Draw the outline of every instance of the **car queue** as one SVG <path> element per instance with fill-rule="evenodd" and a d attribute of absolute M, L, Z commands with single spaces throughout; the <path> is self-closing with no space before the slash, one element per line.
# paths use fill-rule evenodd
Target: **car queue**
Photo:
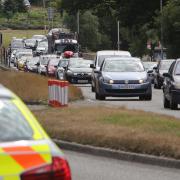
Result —
<path fill-rule="evenodd" d="M 98 100 L 104 100 L 108 97 L 139 97 L 140 100 L 150 101 L 152 98 L 152 83 L 155 89 L 160 89 L 162 88 L 165 93 L 166 85 L 167 73 L 172 63 L 177 61 L 174 59 L 162 60 L 158 62 L 142 62 L 140 58 L 135 58 L 131 56 L 130 52 L 126 51 L 104 50 L 97 52 L 95 60 L 86 60 L 80 57 L 73 57 L 73 52 L 69 51 L 64 52 L 63 56 L 59 54 L 48 54 L 48 45 L 46 36 L 42 35 L 35 35 L 30 39 L 17 39 L 13 38 L 11 43 L 13 50 L 10 55 L 10 60 L 19 70 L 23 70 L 26 72 L 33 72 L 62 80 L 67 80 L 71 83 L 90 83 L 92 91 L 95 93 L 95 98 Z M 167 92 L 164 96 L 164 108 L 171 107 L 171 109 L 177 109 L 179 101 L 175 102 L 167 96 Z M 22 48 L 22 42 L 24 42 L 24 48 Z M 173 75 L 171 80 L 174 81 Z"/>

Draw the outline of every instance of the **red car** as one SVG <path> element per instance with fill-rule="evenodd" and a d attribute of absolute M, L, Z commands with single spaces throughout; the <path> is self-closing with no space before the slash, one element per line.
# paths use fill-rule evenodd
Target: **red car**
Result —
<path fill-rule="evenodd" d="M 58 58 L 52 58 L 54 59 L 50 59 L 47 65 L 47 72 L 46 70 L 47 76 L 55 76 L 55 72 L 59 63 L 60 59 Z"/>

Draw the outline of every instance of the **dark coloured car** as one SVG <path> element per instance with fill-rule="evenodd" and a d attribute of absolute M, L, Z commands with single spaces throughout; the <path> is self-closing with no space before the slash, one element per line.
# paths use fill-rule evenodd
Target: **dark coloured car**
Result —
<path fill-rule="evenodd" d="M 162 86 L 164 81 L 163 73 L 167 73 L 169 69 L 169 68 L 174 61 L 174 59 L 169 59 L 167 60 L 160 60 L 158 63 L 157 67 L 155 68 L 153 69 L 155 69 L 154 74 L 154 88 L 159 89 L 161 89 Z"/>
<path fill-rule="evenodd" d="M 149 78 L 151 81 L 151 83 L 154 83 L 154 76 L 153 69 L 157 67 L 157 62 L 153 62 L 147 61 L 145 62 L 143 62 L 144 67 L 148 74 Z"/>
<path fill-rule="evenodd" d="M 37 66 L 39 63 L 39 57 L 31 57 L 33 58 L 28 58 L 26 62 L 26 66 L 25 64 L 26 68 L 25 70 L 31 72 L 36 72 L 37 74 L 38 70 L 38 66 Z"/>
<path fill-rule="evenodd" d="M 91 81 L 91 77 L 92 69 L 90 68 L 90 64 L 94 63 L 93 62 L 92 60 L 85 60 L 81 58 L 77 59 L 79 58 L 73 58 L 69 60 L 69 64 L 68 65 L 66 73 L 65 71 L 65 76 L 68 81 L 72 83 L 90 83 Z"/>
<path fill-rule="evenodd" d="M 178 109 L 178 104 L 180 104 L 180 59 L 179 59 L 175 61 L 174 61 L 170 67 L 168 73 L 165 73 L 163 74 L 165 78 L 163 85 L 164 99 L 164 108 Z"/>
<path fill-rule="evenodd" d="M 96 95 L 96 99 L 101 100 L 105 100 L 106 97 L 139 97 L 140 100 L 151 100 L 152 96 L 152 94 L 151 83 L 145 70 L 139 58 L 130 58 L 132 57 L 126 58 L 121 58 L 123 57 L 119 58 L 109 58 L 105 59 L 100 69 L 101 70 L 95 70 L 98 75 L 96 79 L 95 78 L 96 87 L 95 91 Z"/>

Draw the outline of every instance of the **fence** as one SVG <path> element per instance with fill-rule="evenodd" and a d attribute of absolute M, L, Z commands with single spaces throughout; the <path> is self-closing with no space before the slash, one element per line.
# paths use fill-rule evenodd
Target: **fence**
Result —
<path fill-rule="evenodd" d="M 8 56 L 7 51 L 4 47 L 0 47 L 0 64 L 5 65 L 3 66 L 8 66 L 10 65 L 9 62 L 8 58 L 9 60 Z"/>

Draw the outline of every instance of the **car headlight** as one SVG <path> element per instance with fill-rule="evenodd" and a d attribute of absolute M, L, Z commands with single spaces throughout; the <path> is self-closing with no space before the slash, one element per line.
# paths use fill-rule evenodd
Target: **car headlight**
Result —
<path fill-rule="evenodd" d="M 147 79 L 140 79 L 139 82 L 139 84 L 142 84 L 147 82 Z"/>
<path fill-rule="evenodd" d="M 114 80 L 107 78 L 103 78 L 103 81 L 108 84 L 113 84 L 114 82 Z"/>
<path fill-rule="evenodd" d="M 69 71 L 68 69 L 67 74 L 73 74 L 73 73 L 70 69 Z"/>
<path fill-rule="evenodd" d="M 79 73 L 74 73 L 74 75 L 77 75 Z"/>
<path fill-rule="evenodd" d="M 139 81 L 140 84 L 143 84 L 144 82 L 143 78 L 142 80 L 141 78 Z"/>

